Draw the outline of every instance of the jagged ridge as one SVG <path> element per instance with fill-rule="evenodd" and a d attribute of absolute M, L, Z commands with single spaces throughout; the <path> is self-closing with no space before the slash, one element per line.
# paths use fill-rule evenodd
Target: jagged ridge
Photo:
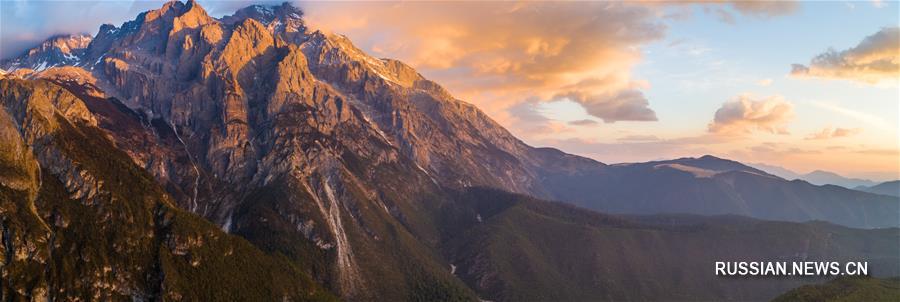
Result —
<path fill-rule="evenodd" d="M 286 4 L 272 9 L 250 7 L 216 21 L 194 2 L 168 2 L 161 9 L 146 12 L 119 27 L 105 24 L 82 55 L 80 65 L 68 70 L 55 68 L 26 77 L 52 80 L 82 98 L 110 138 L 138 164 L 152 174 L 179 207 L 207 218 L 229 232 L 241 235 L 269 253 L 281 253 L 347 299 L 428 300 L 472 299 L 474 294 L 447 270 L 447 262 L 440 256 L 444 240 L 451 236 L 441 212 L 457 203 L 449 192 L 479 185 L 573 202 L 597 209 L 632 213 L 661 208 L 659 194 L 693 200 L 693 186 L 711 187 L 732 202 L 715 207 L 717 213 L 736 213 L 772 219 L 771 213 L 748 211 L 738 191 L 757 191 L 761 178 L 781 186 L 794 186 L 784 180 L 751 171 L 721 171 L 691 161 L 612 166 L 547 148 L 533 148 L 521 142 L 475 107 L 452 97 L 448 92 L 399 61 L 373 58 L 358 49 L 345 37 L 307 29 L 301 20 L 302 13 Z M 830 219 L 851 225 L 882 226 L 898 211 L 891 211 L 892 200 L 870 200 L 871 196 L 849 194 L 858 200 L 850 212 L 821 215 L 813 198 L 800 199 L 802 211 L 775 218 L 791 220 Z M 647 176 L 662 180 L 674 176 L 690 190 L 665 191 L 643 182 Z M 881 213 L 877 221 L 859 220 L 857 213 Z M 812 186 L 802 188 L 813 197 L 826 191 Z M 697 210 L 671 202 L 669 211 Z"/>

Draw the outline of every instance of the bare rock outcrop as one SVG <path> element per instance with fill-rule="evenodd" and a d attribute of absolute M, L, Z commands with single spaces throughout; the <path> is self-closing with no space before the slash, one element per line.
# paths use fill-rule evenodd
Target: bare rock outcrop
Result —
<path fill-rule="evenodd" d="M 41 71 L 54 66 L 75 65 L 81 63 L 81 58 L 92 40 L 92 36 L 85 34 L 69 34 L 65 35 L 59 35 L 49 38 L 36 47 L 30 49 L 22 56 L 7 60 L 0 61 L 0 69 L 3 69 L 12 71 L 24 68 Z"/>

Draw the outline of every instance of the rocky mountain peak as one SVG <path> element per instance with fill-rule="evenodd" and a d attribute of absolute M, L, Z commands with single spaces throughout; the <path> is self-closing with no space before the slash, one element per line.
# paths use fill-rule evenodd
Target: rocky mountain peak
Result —
<path fill-rule="evenodd" d="M 340 66 L 346 64 L 357 64 L 356 68 L 360 68 L 360 72 L 369 72 L 376 79 L 380 79 L 389 84 L 395 84 L 405 88 L 413 88 L 416 82 L 425 79 L 413 69 L 407 65 L 397 60 L 379 59 L 371 56 L 359 49 L 344 35 L 316 31 L 309 34 L 306 42 L 302 46 L 306 55 L 314 59 L 316 65 L 325 66 Z"/>
<path fill-rule="evenodd" d="M 180 13 L 173 21 L 174 24 L 172 29 L 173 33 L 183 28 L 195 28 L 215 22 L 215 20 L 211 17 L 208 14 L 199 4 L 192 0 L 188 0 L 184 5 Z"/>
<path fill-rule="evenodd" d="M 252 5 L 241 9 L 237 11 L 232 15 L 227 15 L 218 20 L 228 26 L 236 26 L 246 19 L 252 19 L 259 22 L 272 33 L 292 42 L 298 43 L 302 41 L 307 28 L 302 18 L 304 14 L 302 10 L 286 2 L 279 5 L 272 6 L 258 5 Z"/>
<path fill-rule="evenodd" d="M 217 63 L 218 70 L 222 71 L 227 70 L 236 77 L 244 69 L 245 65 L 255 60 L 259 62 L 269 60 L 265 57 L 271 56 L 271 52 L 276 42 L 272 34 L 265 28 L 263 24 L 254 19 L 245 19 L 238 25 L 234 29 L 225 46 Z M 258 71 L 256 65 L 251 65 L 247 71 L 253 70 Z M 258 72 L 252 72 L 253 75 Z"/>
<path fill-rule="evenodd" d="M 39 71 L 55 66 L 66 65 L 72 65 L 80 63 L 80 57 L 92 40 L 92 36 L 85 34 L 67 34 L 50 37 L 39 45 L 26 51 L 23 56 L 2 62 L 0 62 L 0 66 L 4 69 L 11 70 L 27 68 Z"/>
<path fill-rule="evenodd" d="M 44 42 L 38 47 L 27 51 L 30 56 L 45 51 L 57 50 L 61 53 L 66 54 L 71 54 L 84 49 L 88 46 L 92 39 L 91 35 L 83 34 L 69 34 L 65 35 L 60 35 L 52 37 Z"/>
<path fill-rule="evenodd" d="M 253 5 L 238 10 L 232 15 L 225 16 L 220 20 L 225 24 L 233 24 L 241 21 L 244 19 L 254 19 L 266 25 L 267 25 L 273 22 L 289 20 L 298 20 L 302 21 L 303 11 L 287 2 L 285 2 L 280 5 L 275 6 Z"/>
<path fill-rule="evenodd" d="M 157 19 L 173 19 L 177 17 L 181 17 L 195 19 L 211 19 L 203 8 L 193 0 L 190 0 L 183 2 L 177 0 L 173 0 L 165 3 L 161 8 L 145 12 L 143 16 L 142 21 L 146 23 L 151 22 Z"/>
<path fill-rule="evenodd" d="M 145 12 L 119 27 L 104 25 L 90 47 L 81 67 L 94 74 L 105 95 L 117 98 L 126 105 L 153 118 L 159 118 L 189 139 L 185 143 L 196 155 L 196 161 L 209 167 L 213 175 L 230 180 L 244 179 L 255 173 L 256 162 L 272 144 L 262 139 L 246 143 L 261 135 L 271 136 L 267 124 L 285 114 L 280 110 L 299 110 L 298 103 L 315 113 L 314 130 L 331 135 L 334 126 L 357 110 L 362 120 L 355 132 L 375 134 L 372 139 L 390 143 L 438 181 L 461 187 L 480 185 L 496 186 L 518 192 L 543 193 L 537 182 L 537 162 L 550 161 L 555 157 L 534 152 L 474 106 L 456 99 L 445 90 L 400 61 L 373 57 L 358 48 L 346 36 L 308 30 L 303 23 L 301 10 L 286 3 L 278 6 L 250 6 L 217 20 L 211 19 L 197 3 L 172 1 L 158 9 Z M 285 76 L 301 78 L 283 82 Z M 318 114 L 328 115 L 326 124 Z M 450 154 L 445 150 L 461 150 Z"/>
<path fill-rule="evenodd" d="M 178 1 L 171 1 L 164 4 L 161 8 L 147 11 L 138 15 L 134 20 L 126 22 L 119 28 L 109 25 L 102 25 L 95 42 L 89 51 L 90 56 L 98 58 L 112 47 L 127 47 L 131 50 L 157 54 L 168 52 L 173 43 L 182 42 L 184 37 L 190 35 L 191 30 L 197 29 L 218 22 L 207 14 L 207 13 L 200 5 L 193 1 L 182 2 Z"/>

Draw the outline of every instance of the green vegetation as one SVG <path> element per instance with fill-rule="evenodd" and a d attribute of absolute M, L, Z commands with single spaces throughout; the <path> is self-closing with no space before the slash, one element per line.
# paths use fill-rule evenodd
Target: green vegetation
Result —
<path fill-rule="evenodd" d="M 823 284 L 811 285 L 805 285 L 790 291 L 774 299 L 775 302 L 853 302 L 858 301 L 881 302 L 889 302 L 900 301 L 900 278 L 881 279 L 869 277 L 841 277 Z"/>
<path fill-rule="evenodd" d="M 482 219 L 462 217 L 457 220 L 469 222 L 458 226 L 464 230 L 447 242 L 449 257 L 458 268 L 456 273 L 483 298 L 496 301 L 686 300 L 757 300 L 770 299 L 787 290 L 816 280 L 785 277 L 752 279 L 735 277 L 715 277 L 713 270 L 713 262 L 734 259 L 769 259 L 807 261 L 846 261 L 866 259 L 875 275 L 897 275 L 900 258 L 900 234 L 897 229 L 864 230 L 847 228 L 824 223 L 804 223 L 772 222 L 732 216 L 707 217 L 683 215 L 627 217 L 601 214 L 558 203 L 537 200 L 524 196 L 488 189 L 474 188 L 460 195 L 462 205 L 467 204 L 471 215 L 477 213 Z"/>
<path fill-rule="evenodd" d="M 347 207 L 353 209 L 350 215 L 341 215 L 363 283 L 352 297 L 363 300 L 411 301 L 470 301 L 475 299 L 473 292 L 463 283 L 449 274 L 449 266 L 440 262 L 441 257 L 435 248 L 424 244 L 420 237 L 413 235 L 410 230 L 422 230 L 428 226 L 399 223 L 357 187 L 335 187 L 334 191 L 346 193 Z M 284 255 L 299 266 L 309 267 L 314 276 L 335 276 L 333 261 L 333 248 L 324 250 L 314 245 L 313 240 L 317 239 L 333 244 L 334 239 L 309 192 L 291 180 L 279 179 L 269 186 L 257 190 L 248 197 L 244 207 L 235 212 L 234 221 L 254 221 L 242 225 L 234 231 L 269 253 Z M 393 202 L 404 214 L 403 219 L 424 224 L 433 220 L 423 215 L 424 211 L 407 210 L 416 201 L 409 195 L 384 189 L 384 198 Z M 409 176 L 390 173 L 399 173 L 390 167 L 380 167 L 374 177 L 386 181 L 397 181 Z M 298 230 L 297 225 L 308 222 L 295 220 L 285 213 L 301 214 L 312 222 L 312 231 L 308 233 Z M 335 289 L 339 286 L 335 280 L 324 279 L 320 281 Z M 384 186 L 402 191 L 410 188 L 402 186 Z M 355 177 L 344 173 L 341 177 Z"/>

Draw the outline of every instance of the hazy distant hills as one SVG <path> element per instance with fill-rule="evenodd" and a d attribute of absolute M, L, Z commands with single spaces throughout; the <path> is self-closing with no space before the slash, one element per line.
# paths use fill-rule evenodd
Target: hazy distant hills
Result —
<path fill-rule="evenodd" d="M 876 194 L 886 195 L 893 196 L 900 196 L 900 180 L 896 181 L 890 181 L 868 187 L 862 186 L 854 188 L 858 190 Z"/>
<path fill-rule="evenodd" d="M 852 188 L 863 185 L 872 185 L 877 184 L 877 182 L 865 179 L 850 178 L 844 177 L 835 173 L 825 171 L 818 170 L 802 175 L 799 178 L 814 184 L 821 185 L 829 184 L 841 186 L 847 188 Z"/>
<path fill-rule="evenodd" d="M 859 186 L 872 186 L 878 184 L 876 181 L 866 179 L 848 178 L 832 172 L 817 170 L 804 174 L 800 174 L 782 167 L 760 163 L 754 163 L 749 165 L 757 168 L 772 174 L 789 180 L 798 179 L 804 180 L 813 184 L 820 185 L 831 184 L 853 189 Z"/>
<path fill-rule="evenodd" d="M 790 170 L 781 167 L 759 163 L 749 164 L 759 169 L 788 180 L 799 179 L 818 185 L 824 185 L 829 184 L 866 192 L 883 195 L 894 196 L 900 196 L 900 181 L 888 181 L 880 183 L 870 180 L 845 177 L 832 172 L 818 170 L 804 174 L 799 174 Z"/>
<path fill-rule="evenodd" d="M 897 226 L 900 219 L 900 203 L 897 198 L 852 190 L 833 185 L 817 186 L 801 180 L 789 181 L 737 162 L 708 156 L 697 158 L 684 158 L 675 160 L 613 165 L 593 174 L 564 173 L 547 175 L 545 180 L 553 190 L 552 195 L 559 200 L 570 201 L 580 206 L 606 212 L 635 214 L 684 213 L 708 215 L 735 214 L 764 219 L 791 221 L 823 220 L 854 227 L 886 227 Z"/>
<path fill-rule="evenodd" d="M 810 261 L 830 259 L 868 259 L 874 276 L 894 276 L 900 273 L 900 234 L 897 229 L 859 230 L 823 223 L 796 223 L 765 221 L 735 216 L 706 217 L 685 215 L 635 216 L 614 216 L 586 211 L 566 205 L 535 200 L 524 196 L 483 189 L 472 189 L 462 195 L 468 207 L 458 211 L 460 229 L 450 240 L 448 254 L 457 275 L 478 292 L 482 298 L 497 301 L 586 301 L 605 300 L 616 301 L 653 300 L 678 301 L 768 300 L 804 283 L 824 281 L 818 278 L 743 278 L 716 277 L 709 271 L 716 260 L 767 259 Z"/>

